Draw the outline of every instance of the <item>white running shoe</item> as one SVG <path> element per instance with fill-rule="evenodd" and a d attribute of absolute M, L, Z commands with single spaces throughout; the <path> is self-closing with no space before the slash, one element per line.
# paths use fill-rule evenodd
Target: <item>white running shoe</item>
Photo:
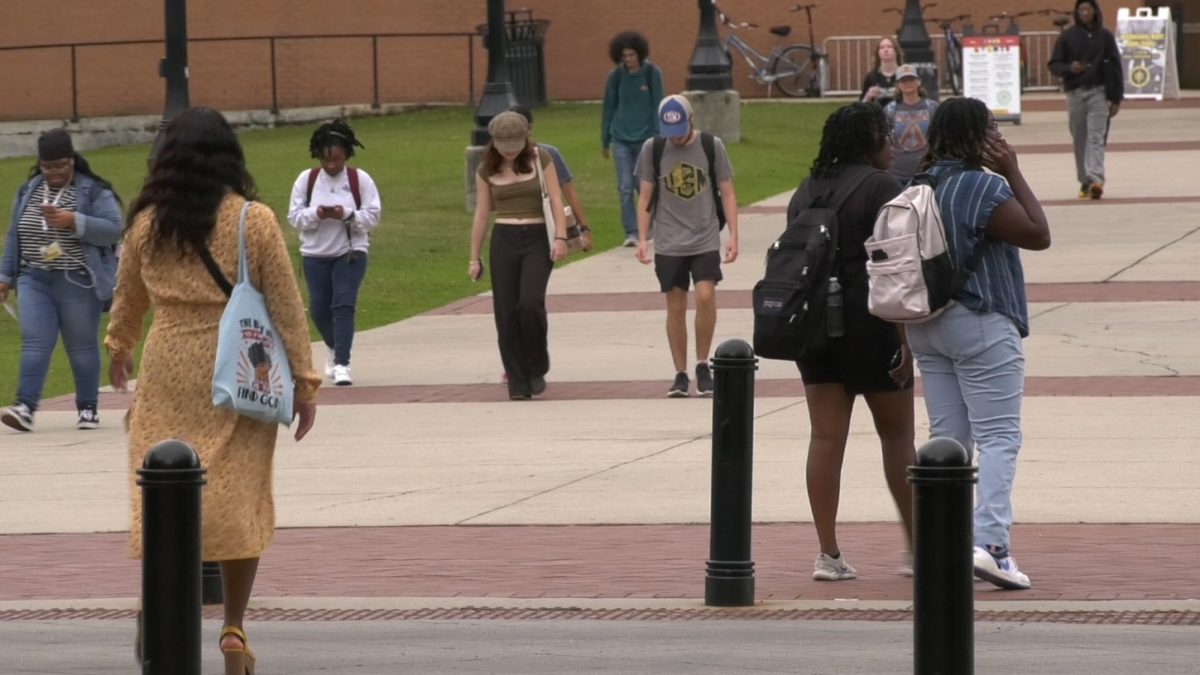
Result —
<path fill-rule="evenodd" d="M 348 386 L 353 384 L 351 376 L 350 366 L 335 365 L 333 369 L 333 380 L 335 385 L 340 386 Z"/>
<path fill-rule="evenodd" d="M 846 562 L 844 556 L 840 554 L 836 559 L 821 552 L 814 563 L 813 580 L 834 581 L 854 579 L 857 577 L 857 571 Z"/>
<path fill-rule="evenodd" d="M 327 347 L 327 352 L 324 369 L 324 375 L 326 379 L 330 379 L 334 378 L 335 366 L 334 350 Z"/>
<path fill-rule="evenodd" d="M 623 242 L 623 247 L 636 247 L 638 243 L 637 237 L 632 236 L 626 236 Z"/>
<path fill-rule="evenodd" d="M 1031 587 L 1031 583 L 1027 575 L 1020 571 L 1014 558 L 1010 555 L 997 559 L 983 547 L 976 546 L 973 553 L 974 571 L 975 576 L 999 587 L 1011 590 L 1023 590 Z"/>
<path fill-rule="evenodd" d="M 0 414 L 0 422 L 14 429 L 27 432 L 33 430 L 33 415 L 28 406 L 23 403 L 18 402 L 12 406 L 3 410 Z"/>

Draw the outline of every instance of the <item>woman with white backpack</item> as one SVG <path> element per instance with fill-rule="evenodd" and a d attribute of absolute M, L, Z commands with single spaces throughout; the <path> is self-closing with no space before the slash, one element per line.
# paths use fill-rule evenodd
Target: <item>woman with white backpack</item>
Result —
<path fill-rule="evenodd" d="M 941 179 L 934 191 L 946 234 L 949 253 L 957 269 L 969 269 L 968 260 L 978 255 L 976 270 L 953 296 L 954 303 L 930 320 L 907 325 L 908 343 L 921 372 L 931 436 L 955 438 L 969 451 L 979 448 L 979 475 L 974 521 L 974 563 L 976 576 L 1008 589 L 1029 589 L 1030 582 L 1009 553 L 1009 532 L 1012 522 L 1011 494 L 1021 440 L 1021 405 L 1024 375 L 1023 339 L 1030 333 L 1022 265 L 1017 249 L 1042 250 L 1049 247 L 1051 239 L 1046 216 L 1019 168 L 1016 153 L 1002 137 L 987 106 L 977 99 L 959 98 L 941 103 L 929 125 L 929 150 L 919 169 Z"/>

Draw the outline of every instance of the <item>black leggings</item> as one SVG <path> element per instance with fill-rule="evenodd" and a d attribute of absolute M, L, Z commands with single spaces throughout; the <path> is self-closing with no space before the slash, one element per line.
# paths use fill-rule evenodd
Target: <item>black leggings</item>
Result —
<path fill-rule="evenodd" d="M 494 315 L 501 359 L 508 377 L 509 395 L 530 395 L 530 378 L 545 376 L 549 369 L 547 338 L 548 326 L 545 302 L 548 280 L 553 267 L 544 223 L 524 225 L 497 224 L 493 227 L 489 256 L 493 294 Z"/>

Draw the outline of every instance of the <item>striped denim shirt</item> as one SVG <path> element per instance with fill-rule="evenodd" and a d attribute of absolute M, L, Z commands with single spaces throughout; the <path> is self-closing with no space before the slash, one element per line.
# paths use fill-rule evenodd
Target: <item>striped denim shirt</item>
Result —
<path fill-rule="evenodd" d="M 938 185 L 935 193 L 947 233 L 948 243 L 957 266 L 961 268 L 969 259 L 977 242 L 983 237 L 982 251 L 977 268 L 955 299 L 968 308 L 981 313 L 996 312 L 1008 317 L 1014 321 L 1022 338 L 1029 335 L 1029 321 L 1024 276 L 1018 248 L 1011 244 L 986 237 L 985 230 L 994 209 L 1015 196 L 1006 180 L 1000 176 L 980 170 L 968 170 L 952 175 Z M 935 176 L 961 165 L 961 161 L 939 161 L 928 171 Z"/>

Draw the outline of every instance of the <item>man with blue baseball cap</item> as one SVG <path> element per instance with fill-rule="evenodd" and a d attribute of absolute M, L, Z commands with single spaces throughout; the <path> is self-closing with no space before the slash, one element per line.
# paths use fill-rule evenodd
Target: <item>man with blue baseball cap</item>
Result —
<path fill-rule="evenodd" d="M 734 263 L 738 254 L 738 226 L 732 167 L 722 142 L 714 136 L 695 130 L 693 109 L 688 98 L 678 94 L 665 97 L 658 107 L 659 137 L 648 140 L 642 146 L 635 173 L 640 181 L 637 259 L 644 264 L 654 263 L 661 290 L 666 296 L 668 340 L 676 374 L 667 396 L 676 398 L 689 396 L 690 383 L 687 371 L 688 332 L 686 322 L 689 285 L 695 286 L 696 393 L 700 396 L 712 396 L 713 382 L 708 360 L 716 322 L 715 287 L 722 278 L 721 263 Z M 655 255 L 649 255 L 649 235 L 653 224 Z M 721 228 L 728 224 L 723 259 Z"/>

